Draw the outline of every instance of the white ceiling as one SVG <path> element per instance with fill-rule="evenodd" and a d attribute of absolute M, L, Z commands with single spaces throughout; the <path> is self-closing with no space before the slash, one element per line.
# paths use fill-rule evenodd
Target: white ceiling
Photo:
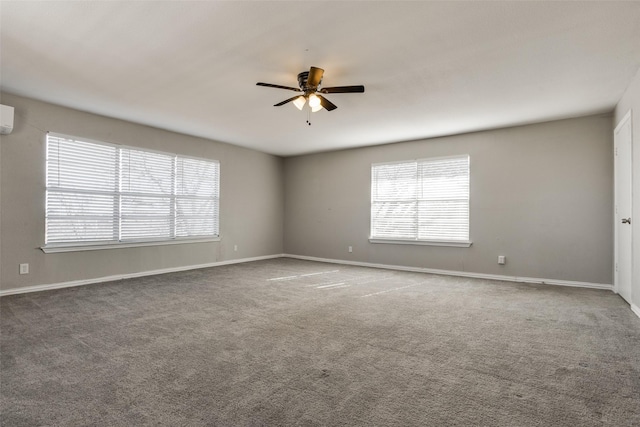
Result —
<path fill-rule="evenodd" d="M 265 2 L 183 2 L 4 2 L 0 3 L 1 23 L 1 87 L 4 91 L 125 120 L 239 145 L 282 156 L 410 140 L 611 111 L 640 66 L 640 2 Z M 313 65 L 325 69 L 324 86 L 364 84 L 366 93 L 326 95 L 339 109 L 311 114 L 312 126 L 306 124 L 307 115 L 290 104 L 277 108 L 271 105 L 295 95 L 290 91 L 255 86 L 258 81 L 297 87 L 296 75 Z"/>

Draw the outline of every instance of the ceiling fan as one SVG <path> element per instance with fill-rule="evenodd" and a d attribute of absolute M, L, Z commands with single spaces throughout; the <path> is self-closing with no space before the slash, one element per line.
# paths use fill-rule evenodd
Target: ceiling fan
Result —
<path fill-rule="evenodd" d="M 296 107 L 301 110 L 307 101 L 313 113 L 323 108 L 330 112 L 338 107 L 320 94 L 349 93 L 363 93 L 365 90 L 363 85 L 327 87 L 319 88 L 323 78 L 324 70 L 320 68 L 311 66 L 309 71 L 303 71 L 297 75 L 299 88 L 260 82 L 257 83 L 258 86 L 270 87 L 290 90 L 303 93 L 290 98 L 276 104 L 273 106 L 281 106 L 292 101 Z"/>

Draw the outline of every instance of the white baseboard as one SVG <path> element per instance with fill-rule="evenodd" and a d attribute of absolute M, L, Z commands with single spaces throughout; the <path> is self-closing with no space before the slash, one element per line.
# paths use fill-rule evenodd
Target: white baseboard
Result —
<path fill-rule="evenodd" d="M 29 286 L 4 290 L 0 290 L 0 297 L 9 295 L 35 292 L 93 284 L 146 276 L 191 270 L 205 268 L 262 260 L 284 257 L 282 254 L 271 255 L 229 260 L 209 263 L 154 270 L 100 277 L 96 278 L 41 285 Z"/>
<path fill-rule="evenodd" d="M 639 317 L 640 317 L 640 307 L 636 306 L 635 304 L 631 303 L 630 306 L 632 311 Z"/>
<path fill-rule="evenodd" d="M 536 278 L 499 275 L 436 269 L 371 263 L 288 254 L 271 255 L 222 261 L 196 265 L 185 266 L 131 273 L 100 277 L 96 278 L 57 283 L 23 287 L 4 290 L 0 290 L 0 297 L 9 295 L 43 291 L 126 279 L 131 278 L 147 276 L 219 266 L 284 257 L 290 258 L 322 262 L 349 265 L 404 271 L 418 272 L 442 275 L 527 283 L 556 285 L 608 290 L 613 291 L 613 285 L 583 282 Z M 635 314 L 640 317 L 640 308 L 632 304 L 631 307 Z"/>
<path fill-rule="evenodd" d="M 464 277 L 493 280 L 507 281 L 524 283 L 543 284 L 565 286 L 608 290 L 613 291 L 613 284 L 606 284 L 550 279 L 523 277 L 488 274 L 459 271 L 412 267 L 361 262 L 305 256 L 288 254 L 282 256 L 297 259 L 358 266 L 405 271 L 418 272 L 442 275 Z"/>

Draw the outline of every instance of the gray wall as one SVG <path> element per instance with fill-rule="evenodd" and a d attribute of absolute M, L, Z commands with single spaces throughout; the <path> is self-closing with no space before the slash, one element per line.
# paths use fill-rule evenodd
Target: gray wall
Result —
<path fill-rule="evenodd" d="M 64 282 L 282 253 L 383 264 L 597 283 L 612 283 L 613 197 L 612 116 L 602 115 L 455 136 L 281 159 L 259 152 L 112 119 L 3 93 L 1 103 L 17 108 L 13 134 L 1 138 L 0 153 L 0 289 Z M 44 254 L 39 248 L 44 242 L 44 137 L 47 130 L 95 139 L 221 160 L 221 242 L 50 254 Z M 457 154 L 471 154 L 471 248 L 460 248 L 378 244 L 369 244 L 370 163 Z M 633 105 L 640 111 L 640 80 L 638 76 L 616 110 L 616 117 Z M 18 275 L 18 265 L 29 262 L 31 274 Z M 635 266 L 634 298 L 638 305 L 638 270 Z M 496 255 L 507 255 L 507 265 L 498 266 Z M 637 165 L 640 151 L 636 132 L 634 149 Z M 640 200 L 636 195 L 634 209 L 636 217 Z M 637 195 L 639 175 L 633 176 Z M 636 115 L 634 127 L 640 129 Z"/>
<path fill-rule="evenodd" d="M 202 264 L 235 259 L 277 254 L 283 252 L 283 167 L 281 158 L 227 144 L 178 134 L 127 122 L 112 119 L 3 93 L 0 103 L 15 107 L 15 123 L 13 133 L 2 137 L 0 160 L 0 290 L 36 285 L 48 284 Z M 220 242 L 201 243 L 49 254 L 45 254 L 38 248 L 44 244 L 45 172 L 45 131 L 51 131 L 99 140 L 199 157 L 219 160 L 221 165 Z M 30 263 L 30 275 L 19 275 L 19 263 Z M 238 252 L 233 252 L 234 245 L 238 245 Z"/>
<path fill-rule="evenodd" d="M 640 311 L 640 224 L 640 192 L 640 69 L 616 107 L 614 117 L 614 128 L 629 110 L 632 110 L 632 150 L 633 160 L 632 183 L 633 194 L 632 207 L 632 227 L 633 239 L 632 256 L 634 262 L 632 276 L 632 302 Z"/>
<path fill-rule="evenodd" d="M 612 119 L 610 115 L 600 115 L 412 142 L 285 158 L 285 214 L 284 245 L 285 253 L 299 255 L 364 262 L 479 273 L 611 284 L 613 249 L 612 213 L 613 193 Z M 471 248 L 462 248 L 381 244 L 368 243 L 370 220 L 370 167 L 372 163 L 460 154 L 471 155 Z M 507 263 L 503 267 L 497 264 L 497 255 L 507 255 Z M 348 253 L 348 245 L 353 246 L 353 253 Z"/>

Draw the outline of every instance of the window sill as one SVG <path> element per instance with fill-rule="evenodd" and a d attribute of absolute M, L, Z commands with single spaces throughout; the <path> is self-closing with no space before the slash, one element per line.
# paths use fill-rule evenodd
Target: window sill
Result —
<path fill-rule="evenodd" d="M 69 252 L 86 251 L 110 249 L 117 249 L 139 247 L 158 246 L 182 244 L 196 243 L 217 242 L 222 239 L 219 237 L 211 237 L 207 238 L 179 239 L 174 240 L 152 241 L 146 241 L 119 243 L 97 243 L 79 244 L 75 243 L 69 244 L 59 244 L 42 246 L 40 249 L 45 253 L 54 253 Z"/>
<path fill-rule="evenodd" d="M 369 238 L 370 243 L 392 244 L 411 245 L 438 246 L 457 247 L 470 247 L 473 243 L 470 241 L 456 241 L 434 240 L 409 240 L 395 239 L 373 238 Z"/>

